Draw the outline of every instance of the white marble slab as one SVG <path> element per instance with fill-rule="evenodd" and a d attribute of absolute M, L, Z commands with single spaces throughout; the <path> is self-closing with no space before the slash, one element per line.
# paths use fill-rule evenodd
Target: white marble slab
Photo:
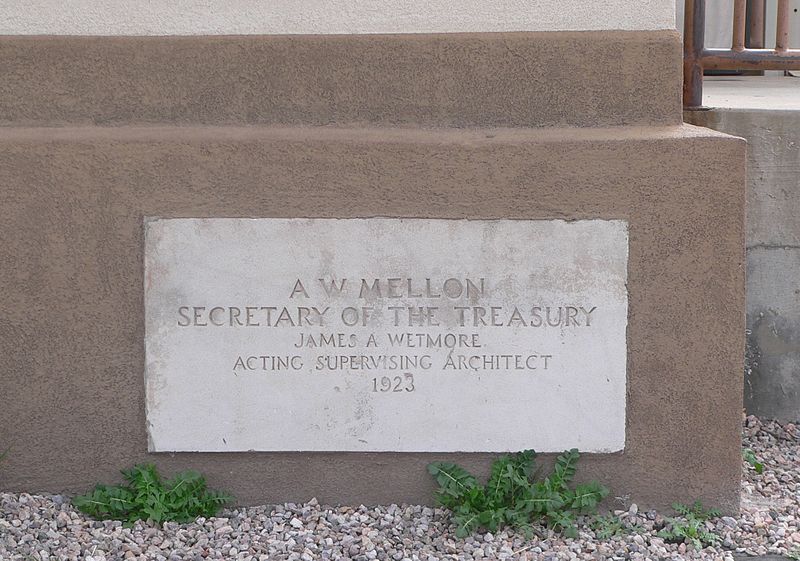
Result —
<path fill-rule="evenodd" d="M 148 431 L 151 451 L 514 451 L 529 448 L 548 453 L 574 447 L 587 452 L 622 451 L 625 441 L 628 234 L 624 221 L 373 219 L 219 219 L 147 219 L 145 226 L 146 394 Z"/>

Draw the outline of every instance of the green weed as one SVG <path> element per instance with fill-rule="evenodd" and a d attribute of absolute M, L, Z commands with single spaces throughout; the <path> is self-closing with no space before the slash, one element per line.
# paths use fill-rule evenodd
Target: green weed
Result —
<path fill-rule="evenodd" d="M 720 515 L 719 511 L 715 509 L 704 510 L 701 501 L 696 501 L 691 507 L 678 503 L 673 504 L 673 508 L 680 517 L 666 518 L 666 526 L 657 535 L 669 543 L 682 543 L 691 544 L 697 551 L 708 545 L 715 545 L 720 540 L 719 536 L 708 530 L 706 526 L 706 521 Z"/>
<path fill-rule="evenodd" d="M 590 526 L 594 531 L 597 538 L 605 540 L 624 535 L 640 533 L 644 531 L 643 527 L 637 524 L 628 524 L 619 517 L 611 514 L 595 516 L 590 522 Z"/>
<path fill-rule="evenodd" d="M 595 513 L 599 502 L 608 495 L 608 489 L 596 482 L 581 484 L 571 487 L 580 453 L 575 448 L 558 456 L 552 473 L 544 479 L 537 480 L 535 466 L 536 453 L 532 450 L 502 456 L 493 462 L 489 479 L 485 485 L 481 485 L 474 476 L 458 465 L 444 462 L 436 462 L 429 465 L 428 470 L 440 486 L 435 495 L 437 503 L 452 511 L 457 536 L 464 537 L 482 528 L 493 532 L 507 525 L 528 534 L 534 522 L 541 522 L 569 537 L 577 537 L 576 515 Z"/>
<path fill-rule="evenodd" d="M 72 502 L 77 509 L 94 518 L 121 520 L 132 523 L 138 520 L 145 520 L 155 524 L 160 524 L 166 521 L 189 522 L 200 516 L 208 517 L 216 515 L 233 498 L 222 493 L 208 490 L 204 477 L 193 471 L 185 471 L 166 481 L 162 480 L 154 464 L 137 465 L 122 472 L 127 484 L 119 486 L 97 485 L 91 493 L 73 498 Z"/>

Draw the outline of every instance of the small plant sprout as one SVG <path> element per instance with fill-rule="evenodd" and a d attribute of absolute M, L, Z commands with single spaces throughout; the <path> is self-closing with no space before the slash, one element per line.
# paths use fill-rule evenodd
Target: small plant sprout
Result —
<path fill-rule="evenodd" d="M 759 462 L 753 450 L 751 449 L 747 448 L 743 450 L 743 459 L 754 469 L 757 474 L 762 474 L 764 469 L 763 463 Z"/>
<path fill-rule="evenodd" d="M 599 515 L 592 518 L 589 525 L 594 531 L 597 538 L 605 540 L 624 535 L 640 533 L 644 531 L 643 527 L 637 524 L 630 524 L 625 522 L 618 516 L 611 514 Z"/>
<path fill-rule="evenodd" d="M 720 516 L 720 512 L 715 509 L 705 510 L 701 502 L 697 500 L 691 507 L 678 503 L 673 504 L 673 508 L 679 516 L 666 519 L 666 527 L 657 534 L 668 543 L 685 543 L 693 546 L 697 551 L 709 545 L 715 545 L 721 539 L 707 527 L 706 522 L 710 519 Z"/>

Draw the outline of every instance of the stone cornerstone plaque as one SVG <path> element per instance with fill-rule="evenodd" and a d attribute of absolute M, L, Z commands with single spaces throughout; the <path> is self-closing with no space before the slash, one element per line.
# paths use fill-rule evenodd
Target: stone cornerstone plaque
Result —
<path fill-rule="evenodd" d="M 628 235 L 625 221 L 372 219 L 148 219 L 145 224 L 146 384 L 147 424 L 151 451 L 513 451 L 530 448 L 549 453 L 573 447 L 589 452 L 617 452 L 625 446 L 627 279 Z"/>

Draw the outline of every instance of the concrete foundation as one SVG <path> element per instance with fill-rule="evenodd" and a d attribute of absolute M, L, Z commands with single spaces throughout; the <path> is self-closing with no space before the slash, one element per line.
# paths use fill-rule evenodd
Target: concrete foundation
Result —
<path fill-rule="evenodd" d="M 766 78 L 765 77 L 706 79 L 704 103 L 710 110 L 686 112 L 686 121 L 746 138 L 748 143 L 747 236 L 747 308 L 748 348 L 744 398 L 747 411 L 752 414 L 789 421 L 800 420 L 800 258 L 800 79 L 791 77 Z"/>

